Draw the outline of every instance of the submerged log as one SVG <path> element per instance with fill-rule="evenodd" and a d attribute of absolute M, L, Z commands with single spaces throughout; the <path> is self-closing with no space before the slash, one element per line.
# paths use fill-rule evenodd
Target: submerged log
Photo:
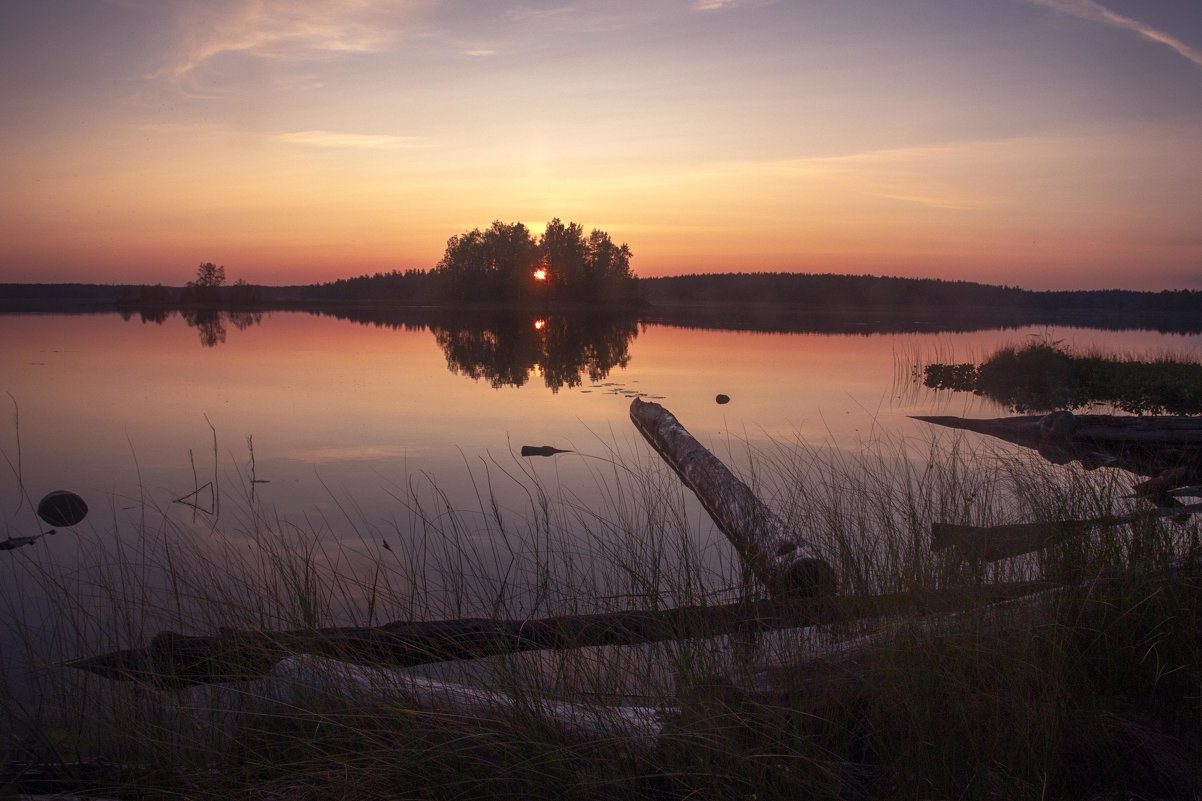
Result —
<path fill-rule="evenodd" d="M 1064 411 L 1041 416 L 1020 416 L 990 419 L 977 419 L 952 416 L 916 416 L 912 418 L 926 423 L 979 433 L 1035 450 L 1048 461 L 1058 464 L 1078 461 L 1088 469 L 1105 465 L 1145 476 L 1159 476 L 1171 470 L 1184 483 L 1202 483 L 1202 418 L 1175 416 L 1128 417 L 1108 415 L 1075 415 Z"/>
<path fill-rule="evenodd" d="M 1125 515 L 1107 516 L 1089 519 L 979 526 L 938 523 L 932 525 L 931 547 L 935 552 L 956 546 L 966 558 L 988 562 L 1029 553 L 1083 534 L 1092 528 L 1120 526 L 1150 519 L 1202 513 L 1202 503 L 1182 506 L 1143 511 Z"/>
<path fill-rule="evenodd" d="M 635 398 L 629 408 L 632 421 L 654 449 L 697 497 L 718 527 L 733 544 L 744 562 L 774 596 L 804 596 L 831 593 L 836 590 L 837 579 L 832 567 L 753 494 L 723 463 L 693 437 L 670 412 L 660 405 Z"/>
<path fill-rule="evenodd" d="M 1030 415 L 988 419 L 978 419 L 953 416 L 915 416 L 911 418 L 929 423 L 978 432 L 1030 447 L 1045 441 L 1065 441 L 1093 445 L 1147 445 L 1168 446 L 1191 445 L 1202 447 L 1202 418 L 1182 416 L 1147 416 L 1075 415 L 1069 412 L 1062 411 L 1044 415 Z"/>
<path fill-rule="evenodd" d="M 898 593 L 876 596 L 835 596 L 807 599 L 764 600 L 714 606 L 696 606 L 654 611 L 625 611 L 524 620 L 465 619 L 441 621 L 394 622 L 376 627 L 351 627 L 265 632 L 223 631 L 207 636 L 187 636 L 172 632 L 159 633 L 147 647 L 117 651 L 71 661 L 66 664 L 113 680 L 136 681 L 171 689 L 203 684 L 260 679 L 285 657 L 307 654 L 367 666 L 402 667 L 547 649 L 638 644 L 839 623 L 873 617 L 947 611 L 1023 595 L 1048 586 L 1041 583 L 1022 583 L 966 590 L 956 588 L 926 593 Z"/>

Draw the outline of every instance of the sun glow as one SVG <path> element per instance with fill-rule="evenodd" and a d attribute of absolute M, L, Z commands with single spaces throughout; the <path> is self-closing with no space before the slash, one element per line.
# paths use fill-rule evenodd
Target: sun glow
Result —
<path fill-rule="evenodd" d="M 548 275 L 546 269 L 540 268 L 533 272 L 533 278 L 537 281 L 542 281 L 546 280 Z"/>

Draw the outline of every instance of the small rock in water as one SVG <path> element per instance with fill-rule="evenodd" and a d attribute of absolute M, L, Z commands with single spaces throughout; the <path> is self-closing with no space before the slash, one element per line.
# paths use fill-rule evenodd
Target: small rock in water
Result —
<path fill-rule="evenodd" d="M 88 512 L 88 507 L 80 496 L 70 491 L 60 490 L 49 493 L 40 500 L 37 510 L 37 515 L 49 525 L 57 527 L 66 527 L 75 525 L 84 519 Z"/>
<path fill-rule="evenodd" d="M 715 399 L 717 404 L 726 404 L 730 402 L 730 397 L 725 394 L 718 394 Z"/>

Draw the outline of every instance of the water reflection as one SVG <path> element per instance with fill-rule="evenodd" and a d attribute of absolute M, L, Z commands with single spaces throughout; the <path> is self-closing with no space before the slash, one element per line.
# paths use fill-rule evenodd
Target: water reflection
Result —
<path fill-rule="evenodd" d="M 196 328 L 201 346 L 211 348 L 226 342 L 227 336 L 227 324 L 241 331 L 262 322 L 263 312 L 242 310 L 222 310 L 210 308 L 188 308 L 179 310 L 162 307 L 148 307 L 135 310 L 125 310 L 120 313 L 124 320 L 131 321 L 136 313 L 142 323 L 153 323 L 160 326 L 176 314 L 180 314 L 189 327 Z"/>
<path fill-rule="evenodd" d="M 603 380 L 614 367 L 625 367 L 629 361 L 629 346 L 639 330 L 633 317 L 601 315 L 560 315 L 540 316 L 517 314 L 499 314 L 488 317 L 432 324 L 431 328 L 452 372 L 487 381 L 495 388 L 506 386 L 523 386 L 533 376 L 540 376 L 545 386 L 555 392 L 561 388 L 581 386 L 585 378 L 593 382 Z"/>
<path fill-rule="evenodd" d="M 625 367 L 630 360 L 630 346 L 638 331 L 637 318 L 631 314 L 598 312 L 540 314 L 504 311 L 474 312 L 425 309 L 396 310 L 364 309 L 325 310 L 313 312 L 380 328 L 409 331 L 430 330 L 444 355 L 450 372 L 488 382 L 492 387 L 523 386 L 535 375 L 552 391 L 581 385 L 586 380 L 596 382 L 605 379 L 614 368 Z M 242 330 L 262 322 L 263 312 L 194 308 L 179 310 L 148 308 L 121 312 L 127 322 L 137 315 L 143 323 L 162 324 L 176 313 L 197 332 L 201 347 L 212 348 L 227 342 L 227 325 Z"/>

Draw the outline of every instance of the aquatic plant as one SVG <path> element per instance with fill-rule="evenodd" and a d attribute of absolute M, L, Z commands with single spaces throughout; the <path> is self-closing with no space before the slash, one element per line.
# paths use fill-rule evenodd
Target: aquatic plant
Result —
<path fill-rule="evenodd" d="M 967 391 L 986 396 L 1018 412 L 1038 412 L 1103 405 L 1134 414 L 1169 414 L 1190 415 L 1202 413 L 1202 365 L 1193 360 L 1164 355 L 1145 360 L 1132 357 L 1109 356 L 1098 353 L 1076 354 L 1055 343 L 1036 342 L 1020 347 L 1004 347 L 980 363 L 934 363 L 923 366 L 923 386 L 939 390 Z"/>
<path fill-rule="evenodd" d="M 35 770 L 63 790 L 204 798 L 774 798 L 1096 798 L 1125 791 L 1151 797 L 1190 797 L 1199 789 L 1202 594 L 1195 565 L 1198 525 L 1160 518 L 1005 562 L 977 565 L 928 547 L 933 522 L 990 523 L 1099 516 L 1132 507 L 1122 474 L 1051 465 L 1004 450 L 973 450 L 958 436 L 912 441 L 871 433 L 854 450 L 784 441 L 739 455 L 746 483 L 835 563 L 843 594 L 955 592 L 966 604 L 1005 583 L 1052 580 L 1063 589 L 1025 602 L 946 619 L 921 606 L 890 616 L 764 633 L 746 632 L 644 645 L 549 650 L 395 671 L 314 659 L 286 659 L 266 680 L 171 690 L 113 681 L 62 666 L 65 660 L 146 643 L 164 629 L 186 634 L 377 624 L 392 620 L 521 617 L 714 604 L 760 592 L 664 464 L 626 440 L 555 458 L 585 460 L 600 500 L 558 483 L 518 457 L 487 463 L 472 477 L 480 495 L 465 507 L 419 475 L 394 488 L 398 518 L 386 528 L 355 515 L 353 501 L 336 499 L 343 518 L 279 513 L 253 498 L 247 475 L 226 480 L 220 520 L 179 503 L 158 507 L 151 498 L 97 500 L 72 554 L 25 548 L 4 563 L 0 711 L 7 731 L 0 780 L 29 790 Z M 431 704 L 432 689 L 465 686 L 481 693 L 469 712 L 452 702 Z M 525 507 L 508 509 L 489 488 L 504 481 L 524 488 Z M 572 728 L 553 709 L 589 717 L 592 729 Z"/>

